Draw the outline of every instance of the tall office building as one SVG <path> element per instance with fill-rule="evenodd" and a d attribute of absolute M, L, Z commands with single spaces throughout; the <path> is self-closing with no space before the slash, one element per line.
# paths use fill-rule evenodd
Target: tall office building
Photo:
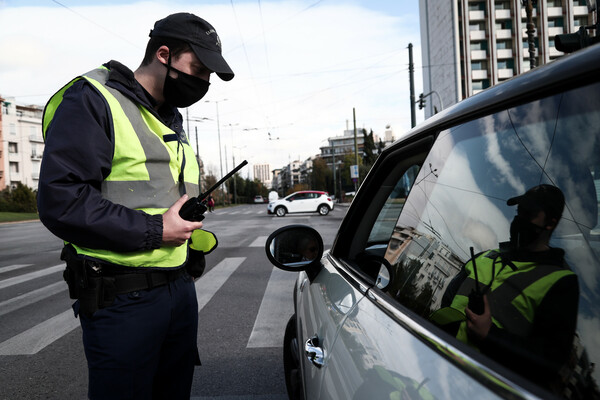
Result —
<path fill-rule="evenodd" d="M 423 75 L 423 94 L 432 94 L 426 97 L 425 116 L 429 117 L 442 108 L 440 102 L 446 107 L 487 88 L 530 69 L 530 57 L 527 31 L 527 13 L 522 0 L 419 0 Z M 532 15 L 534 26 L 535 60 L 538 67 L 564 54 L 555 49 L 554 38 L 557 34 L 577 32 L 581 26 L 594 24 L 586 0 L 537 0 Z"/>
<path fill-rule="evenodd" d="M 254 179 L 258 179 L 261 182 L 267 187 L 270 187 L 272 178 L 272 176 L 269 164 L 255 164 L 253 167 Z"/>

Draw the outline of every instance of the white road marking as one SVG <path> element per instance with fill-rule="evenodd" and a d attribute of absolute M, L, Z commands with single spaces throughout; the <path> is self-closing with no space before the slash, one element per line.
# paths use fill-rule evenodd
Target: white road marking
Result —
<path fill-rule="evenodd" d="M 55 266 L 44 269 L 37 271 L 21 275 L 16 277 L 6 279 L 0 281 L 0 289 L 2 289 L 14 285 L 25 282 L 29 280 L 44 276 L 49 275 L 62 270 L 65 268 L 65 264 L 61 264 Z"/>
<path fill-rule="evenodd" d="M 0 316 L 26 306 L 37 302 L 67 289 L 67 284 L 63 280 L 33 291 L 24 294 L 2 302 L 0 304 Z"/>
<path fill-rule="evenodd" d="M 79 326 L 79 320 L 74 317 L 73 309 L 70 309 L 37 325 L 9 339 L 4 342 L 0 343 L 0 355 L 33 355 Z"/>
<path fill-rule="evenodd" d="M 284 271 L 274 267 L 264 294 L 258 314 L 250 337 L 247 346 L 248 348 L 271 347 L 281 347 L 286 325 L 288 320 L 293 313 L 292 293 L 295 281 L 297 277 L 296 273 Z"/>
<path fill-rule="evenodd" d="M 198 310 L 200 311 L 204 307 L 238 267 L 245 261 L 246 257 L 236 257 L 234 258 L 226 258 L 195 282 L 197 299 L 198 301 Z"/>
<path fill-rule="evenodd" d="M 268 236 L 260 236 L 256 238 L 248 247 L 264 247 L 268 238 Z"/>
<path fill-rule="evenodd" d="M 17 264 L 8 266 L 2 267 L 0 267 L 0 273 L 2 273 L 10 271 L 15 270 L 33 265 L 34 264 Z"/>

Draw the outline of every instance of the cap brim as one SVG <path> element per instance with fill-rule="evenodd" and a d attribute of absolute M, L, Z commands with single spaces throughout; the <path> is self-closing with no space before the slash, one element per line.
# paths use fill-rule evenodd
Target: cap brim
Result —
<path fill-rule="evenodd" d="M 234 73 L 220 53 L 218 52 L 201 47 L 192 43 L 188 43 L 200 61 L 209 69 L 217 74 L 223 81 L 228 81 L 234 78 Z"/>
<path fill-rule="evenodd" d="M 506 203 L 509 206 L 513 206 L 518 204 L 522 201 L 525 196 L 523 195 L 519 196 L 518 196 L 508 199 Z"/>

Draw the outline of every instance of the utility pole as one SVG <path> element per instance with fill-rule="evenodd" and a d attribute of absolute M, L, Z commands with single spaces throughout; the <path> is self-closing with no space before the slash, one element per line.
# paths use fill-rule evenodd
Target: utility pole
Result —
<path fill-rule="evenodd" d="M 334 142 L 332 142 L 332 148 L 331 146 L 332 151 L 333 165 L 333 180 L 334 196 L 336 199 L 338 198 L 336 194 L 337 190 L 336 189 L 336 173 L 335 154 L 335 149 Z M 341 198 L 341 193 L 340 196 Z"/>
<path fill-rule="evenodd" d="M 528 46 L 530 62 L 530 69 L 536 68 L 535 47 L 534 36 L 535 30 L 535 26 L 533 22 L 533 7 L 537 7 L 537 0 L 522 0 L 522 4 L 526 9 L 527 23 L 526 27 L 527 27 Z"/>
<path fill-rule="evenodd" d="M 411 128 L 416 127 L 416 118 L 415 101 L 414 78 L 413 50 L 413 46 L 410 42 L 408 46 L 409 54 L 409 72 L 410 94 L 411 118 Z"/>
<path fill-rule="evenodd" d="M 199 192 L 201 193 L 203 192 L 202 187 L 202 169 L 200 163 L 201 165 L 199 154 L 199 150 L 198 133 L 197 126 L 195 126 L 195 130 L 196 150 L 196 156 L 199 168 Z M 188 119 L 188 123 L 189 125 L 189 121 Z"/>
<path fill-rule="evenodd" d="M 353 108 L 353 114 L 354 134 L 354 138 L 355 158 L 355 164 L 358 170 L 358 167 L 359 163 L 358 162 L 358 155 L 357 136 L 356 119 L 355 108 Z M 358 186 L 358 182 L 359 178 L 357 176 L 357 180 L 355 183 L 355 193 L 356 191 Z"/>

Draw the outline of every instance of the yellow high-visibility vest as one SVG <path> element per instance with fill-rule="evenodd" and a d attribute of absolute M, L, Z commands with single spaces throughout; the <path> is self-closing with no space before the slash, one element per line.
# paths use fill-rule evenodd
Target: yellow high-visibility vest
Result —
<path fill-rule="evenodd" d="M 85 79 L 104 97 L 110 109 L 114 134 L 114 150 L 111 172 L 102 183 L 101 191 L 102 197 L 114 203 L 154 215 L 163 213 L 178 200 L 185 191 L 190 197 L 199 195 L 199 169 L 194 152 L 187 141 L 177 140 L 176 133 L 168 127 L 143 106 L 132 101 L 117 90 L 106 85 L 109 73 L 108 68 L 100 67 L 72 80 L 52 97 L 46 106 L 43 119 L 43 133 L 45 138 L 53 117 L 61 102 L 65 91 L 80 79 Z M 188 248 L 187 244 L 176 247 L 163 247 L 151 250 L 142 250 L 131 252 L 120 252 L 82 247 L 72 244 L 78 254 L 119 265 L 130 267 L 151 267 L 176 268 L 181 266 L 186 262 Z M 195 247 L 207 252 L 216 246 L 216 240 L 210 232 L 201 231 L 195 234 Z M 182 175 L 184 183 L 179 183 Z"/>

